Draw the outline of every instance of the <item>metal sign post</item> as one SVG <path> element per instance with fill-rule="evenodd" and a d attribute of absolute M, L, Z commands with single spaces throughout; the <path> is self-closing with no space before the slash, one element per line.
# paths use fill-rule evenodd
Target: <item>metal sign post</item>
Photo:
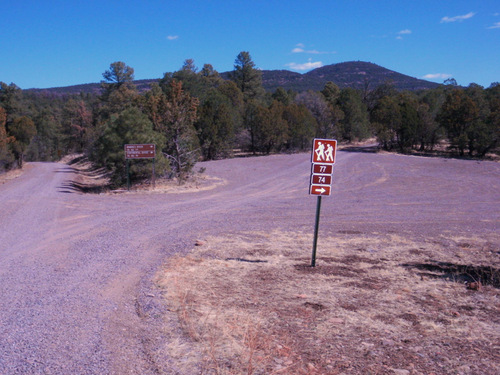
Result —
<path fill-rule="evenodd" d="M 320 214 L 321 206 L 321 201 L 322 197 L 318 195 L 317 200 L 317 206 L 316 211 L 315 226 L 313 244 L 311 267 L 315 267 L 316 261 L 316 254 L 317 242 L 319 227 Z"/>
<path fill-rule="evenodd" d="M 129 192 L 130 188 L 130 181 L 129 164 L 129 159 L 126 159 L 126 166 L 127 182 L 127 189 Z"/>
<path fill-rule="evenodd" d="M 331 196 L 331 186 L 333 178 L 333 166 L 335 162 L 336 151 L 337 145 L 337 141 L 333 139 L 314 139 L 312 152 L 311 163 L 312 161 L 309 195 L 317 195 L 317 204 L 316 213 L 314 234 L 311 267 L 315 267 L 316 263 L 316 254 L 319 225 L 322 196 Z"/>

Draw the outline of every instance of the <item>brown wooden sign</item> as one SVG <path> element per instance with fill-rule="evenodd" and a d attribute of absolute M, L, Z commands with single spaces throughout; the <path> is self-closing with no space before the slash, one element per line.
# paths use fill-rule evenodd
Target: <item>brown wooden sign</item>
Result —
<path fill-rule="evenodd" d="M 125 159 L 134 159 L 155 158 L 156 153 L 155 150 L 155 144 L 128 144 L 124 146 L 125 154 Z"/>

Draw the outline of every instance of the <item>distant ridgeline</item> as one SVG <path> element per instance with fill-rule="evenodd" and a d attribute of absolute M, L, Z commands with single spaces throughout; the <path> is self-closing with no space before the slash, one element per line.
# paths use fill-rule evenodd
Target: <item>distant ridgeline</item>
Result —
<path fill-rule="evenodd" d="M 369 62 L 356 61 L 354 62 L 346 62 L 324 66 L 303 74 L 286 70 L 262 70 L 262 84 L 267 91 L 274 92 L 278 87 L 299 92 L 310 90 L 317 91 L 322 90 L 327 82 L 331 81 L 341 88 L 350 87 L 357 89 L 366 89 L 371 90 L 382 84 L 390 82 L 397 90 L 405 90 L 416 91 L 424 89 L 431 89 L 440 86 L 440 84 L 412 77 L 390 70 Z M 55 95 L 86 93 L 100 93 L 100 83 L 85 84 L 63 87 L 40 89 L 28 89 L 24 91 L 37 92 L 45 92 Z M 152 82 L 158 82 L 160 79 L 147 79 L 133 81 L 140 92 L 148 90 Z M 222 78 L 229 79 L 231 72 L 220 73 Z"/>

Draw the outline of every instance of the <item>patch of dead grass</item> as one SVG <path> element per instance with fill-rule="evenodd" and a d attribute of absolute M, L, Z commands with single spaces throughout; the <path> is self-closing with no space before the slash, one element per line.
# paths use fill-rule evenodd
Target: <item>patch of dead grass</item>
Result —
<path fill-rule="evenodd" d="M 16 169 L 5 172 L 0 174 L 0 185 L 8 182 L 19 177 L 28 169 L 32 168 L 32 167 L 29 163 L 25 163 L 22 169 Z"/>
<path fill-rule="evenodd" d="M 158 276 L 158 285 L 163 288 L 171 311 L 175 312 L 182 327 L 182 331 L 202 354 L 201 365 L 205 374 L 339 374 L 343 373 L 402 374 L 495 374 L 500 372 L 500 289 L 484 284 L 480 290 L 468 290 L 464 284 L 437 274 L 433 277 L 407 265 L 443 262 L 490 266 L 492 270 L 499 271 L 498 250 L 499 238 L 447 238 L 418 242 L 396 235 L 345 233 L 319 239 L 317 267 L 309 267 L 312 235 L 276 231 L 271 233 L 237 233 L 222 237 L 211 237 L 201 240 L 188 256 L 171 259 Z M 185 361 L 190 354 L 187 349 L 176 353 Z"/>
<path fill-rule="evenodd" d="M 198 172 L 192 174 L 186 181 L 181 184 L 175 179 L 167 179 L 165 178 L 157 179 L 154 188 L 150 181 L 142 184 L 135 185 L 131 190 L 137 192 L 162 193 L 191 193 L 214 189 L 226 183 L 226 181 L 220 178 L 209 176 Z"/>

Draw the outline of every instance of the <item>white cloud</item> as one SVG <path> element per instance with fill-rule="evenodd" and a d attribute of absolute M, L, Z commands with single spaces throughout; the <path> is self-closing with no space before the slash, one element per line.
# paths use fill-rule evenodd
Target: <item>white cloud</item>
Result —
<path fill-rule="evenodd" d="M 173 41 L 171 40 L 176 40 L 180 37 L 177 35 L 169 35 L 168 34 L 167 39 Z"/>
<path fill-rule="evenodd" d="M 458 22 L 456 21 L 460 22 L 464 21 L 464 20 L 472 18 L 475 14 L 474 12 L 469 12 L 468 14 L 451 17 L 443 17 L 440 22 L 443 23 Z"/>
<path fill-rule="evenodd" d="M 293 48 L 291 52 L 294 53 L 298 53 L 317 54 L 333 54 L 337 52 L 331 51 L 332 52 L 325 51 L 311 50 L 307 50 L 305 49 L 305 45 L 301 43 L 298 43 L 295 48 Z"/>
<path fill-rule="evenodd" d="M 321 61 L 313 62 L 312 63 L 312 59 L 308 59 L 310 60 L 306 63 L 299 64 L 294 62 L 286 64 L 290 69 L 295 70 L 302 71 L 309 70 L 321 67 L 324 65 Z"/>
<path fill-rule="evenodd" d="M 488 29 L 493 29 L 500 28 L 500 22 L 496 22 L 493 26 L 488 27 Z"/>
<path fill-rule="evenodd" d="M 452 75 L 451 74 L 443 73 L 436 73 L 432 74 L 427 74 L 422 77 L 424 79 L 429 79 L 433 80 L 442 79 L 447 79 L 452 77 Z"/>
<path fill-rule="evenodd" d="M 402 30 L 398 32 L 397 33 L 396 39 L 399 40 L 403 40 L 403 35 L 407 35 L 412 34 L 412 31 L 409 29 L 406 29 Z"/>

